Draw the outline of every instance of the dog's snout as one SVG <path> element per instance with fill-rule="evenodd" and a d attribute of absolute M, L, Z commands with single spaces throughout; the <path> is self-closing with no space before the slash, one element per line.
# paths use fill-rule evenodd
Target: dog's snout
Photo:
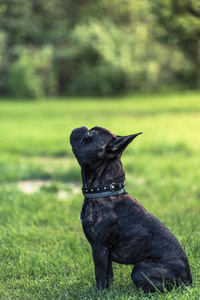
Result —
<path fill-rule="evenodd" d="M 73 130 L 71 135 L 71 139 L 75 141 L 79 139 L 82 135 L 83 134 L 86 132 L 87 132 L 88 129 L 84 126 L 77 128 Z"/>

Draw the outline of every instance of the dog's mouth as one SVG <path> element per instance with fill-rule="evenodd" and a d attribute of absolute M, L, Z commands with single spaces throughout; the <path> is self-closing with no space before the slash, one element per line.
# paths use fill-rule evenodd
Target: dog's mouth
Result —
<path fill-rule="evenodd" d="M 88 130 L 89 129 L 84 126 L 77 128 L 72 131 L 70 138 L 71 143 L 74 142 L 75 142 L 81 138 L 83 134 L 87 132 Z"/>

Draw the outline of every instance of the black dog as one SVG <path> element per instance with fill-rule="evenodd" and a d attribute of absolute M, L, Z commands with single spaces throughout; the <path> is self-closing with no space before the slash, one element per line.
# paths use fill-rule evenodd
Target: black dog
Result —
<path fill-rule="evenodd" d="M 186 285 L 192 284 L 192 279 L 188 260 L 184 251 L 176 238 L 163 223 L 147 211 L 137 200 L 133 198 L 125 191 L 124 186 L 125 175 L 121 160 L 121 155 L 129 143 L 140 133 L 122 137 L 114 135 L 109 131 L 100 127 L 95 127 L 89 130 L 85 127 L 81 127 L 73 130 L 70 139 L 73 151 L 81 167 L 83 186 L 82 190 L 85 198 L 81 214 L 82 225 L 85 234 L 92 247 L 96 280 L 98 288 L 106 288 L 109 284 L 109 279 L 113 277 L 112 261 L 122 264 L 133 264 L 134 266 L 131 276 L 134 284 L 138 287 L 142 287 L 143 290 L 153 292 L 158 289 L 163 290 L 164 286 L 169 289 L 174 285 L 179 286 L 182 282 Z"/>

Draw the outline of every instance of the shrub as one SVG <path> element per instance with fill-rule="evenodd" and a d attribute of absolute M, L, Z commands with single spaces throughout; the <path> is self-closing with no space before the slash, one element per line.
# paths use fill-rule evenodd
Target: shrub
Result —
<path fill-rule="evenodd" d="M 53 60 L 54 52 L 52 46 L 45 46 L 41 49 L 37 49 L 22 48 L 19 54 L 18 58 L 13 64 L 10 71 L 9 78 L 9 85 L 11 93 L 16 97 L 31 98 L 37 98 L 50 95 L 56 94 L 57 88 L 55 73 L 53 69 Z"/>
<path fill-rule="evenodd" d="M 6 43 L 7 37 L 5 33 L 6 32 L 0 31 L 0 94 L 2 95 L 6 93 L 7 92 L 7 88 L 8 72 L 8 59 L 6 53 Z"/>
<path fill-rule="evenodd" d="M 152 38 L 148 36 L 148 30 L 146 24 L 138 23 L 137 27 L 135 31 L 122 27 L 118 27 L 108 20 L 100 21 L 94 19 L 85 23 L 79 24 L 73 30 L 71 36 L 71 41 L 65 54 L 65 61 L 62 65 L 63 70 L 65 67 L 66 87 L 66 92 L 72 93 L 93 94 L 98 94 L 102 95 L 109 94 L 115 94 L 121 92 L 155 90 L 161 85 L 168 81 L 175 82 L 177 73 L 184 68 L 190 68 L 187 64 L 186 60 L 180 52 L 169 49 L 155 42 L 152 42 Z"/>

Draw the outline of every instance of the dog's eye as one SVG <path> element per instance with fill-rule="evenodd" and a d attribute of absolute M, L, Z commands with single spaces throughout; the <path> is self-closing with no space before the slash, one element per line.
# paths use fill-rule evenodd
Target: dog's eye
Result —
<path fill-rule="evenodd" d="M 87 135 L 90 136 L 92 136 L 94 131 L 93 130 L 89 130 L 91 131 L 88 131 Z"/>
<path fill-rule="evenodd" d="M 86 135 L 83 137 L 83 141 L 88 144 L 88 143 L 92 142 L 92 132 L 88 131 Z"/>

